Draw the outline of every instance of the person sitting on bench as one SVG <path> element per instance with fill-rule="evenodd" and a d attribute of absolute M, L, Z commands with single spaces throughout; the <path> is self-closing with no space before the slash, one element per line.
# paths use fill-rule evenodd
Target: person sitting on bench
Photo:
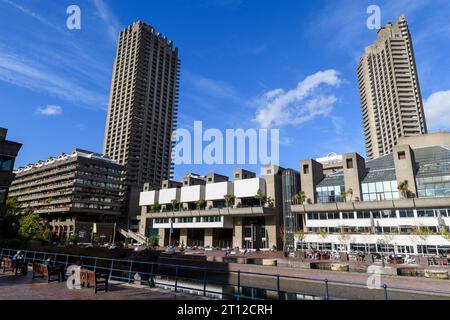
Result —
<path fill-rule="evenodd" d="M 65 272 L 63 267 L 56 264 L 53 258 L 53 256 L 51 256 L 47 258 L 47 259 L 43 264 L 49 267 L 49 273 L 56 271 L 59 272 L 61 277 L 62 281 L 65 281 Z"/>

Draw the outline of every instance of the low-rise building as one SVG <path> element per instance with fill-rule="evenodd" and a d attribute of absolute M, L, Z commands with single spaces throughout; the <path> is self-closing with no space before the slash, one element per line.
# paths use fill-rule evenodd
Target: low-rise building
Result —
<path fill-rule="evenodd" d="M 450 223 L 450 133 L 438 133 L 402 139 L 391 154 L 367 162 L 357 153 L 342 154 L 342 168 L 326 175 L 322 164 L 312 159 L 301 161 L 301 190 L 306 194 L 306 201 L 292 206 L 291 210 L 300 216 L 304 232 L 297 232 L 296 243 L 297 249 L 314 248 L 320 250 L 406 253 L 413 254 L 433 254 L 450 252 L 450 238 L 448 230 Z"/>
<path fill-rule="evenodd" d="M 85 225 L 81 222 L 90 222 L 93 229 L 92 223 L 109 223 L 116 222 L 121 214 L 123 167 L 107 157 L 96 153 L 79 149 L 75 149 L 72 153 L 50 158 L 15 170 L 15 177 L 11 187 L 9 196 L 18 198 L 22 212 L 32 211 L 41 215 L 49 224 L 55 233 L 62 238 L 66 238 L 77 232 L 77 225 Z M 83 226 L 83 234 L 87 229 Z"/>
<path fill-rule="evenodd" d="M 150 190 L 148 185 L 144 186 L 144 190 L 141 194 L 140 203 L 142 210 L 140 218 L 140 233 L 149 235 L 149 229 L 158 229 L 160 246 L 171 244 L 184 245 L 190 247 L 218 248 L 237 247 L 252 250 L 277 248 L 281 250 L 282 244 L 280 232 L 283 217 L 282 210 L 282 192 L 281 181 L 283 169 L 277 166 L 269 166 L 264 169 L 264 175 L 257 177 L 255 173 L 244 170 L 237 170 L 233 173 L 234 181 L 229 181 L 228 177 L 216 174 L 210 174 L 203 177 L 198 175 L 190 174 L 186 175 L 181 184 L 171 181 L 164 181 L 160 190 Z"/>
<path fill-rule="evenodd" d="M 7 133 L 7 129 L 3 128 L 0 128 L 0 220 L 5 213 L 6 207 L 6 200 L 8 195 L 8 191 L 12 182 L 13 178 L 13 170 L 16 156 L 23 145 L 19 143 L 6 140 Z"/>

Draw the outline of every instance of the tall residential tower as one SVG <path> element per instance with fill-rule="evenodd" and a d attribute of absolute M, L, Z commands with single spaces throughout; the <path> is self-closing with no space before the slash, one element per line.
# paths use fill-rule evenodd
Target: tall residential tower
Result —
<path fill-rule="evenodd" d="M 412 40 L 405 16 L 401 16 L 395 23 L 389 23 L 378 31 L 378 38 L 375 43 L 365 49 L 365 54 L 361 57 L 358 69 L 358 77 L 365 137 L 367 157 L 373 159 L 391 153 L 396 145 L 399 138 L 425 134 L 427 130 L 413 47 Z"/>
<path fill-rule="evenodd" d="M 179 68 L 178 49 L 173 47 L 173 42 L 168 40 L 151 26 L 139 21 L 120 32 L 116 57 L 114 64 L 109 105 L 104 141 L 104 153 L 126 167 L 125 184 L 128 188 L 127 199 L 128 226 L 132 229 L 138 229 L 135 218 L 139 213 L 139 193 L 145 183 L 149 183 L 152 187 L 159 187 L 162 181 L 170 179 L 173 173 L 173 168 L 171 159 L 172 147 L 172 132 L 176 128 L 179 82 Z"/>

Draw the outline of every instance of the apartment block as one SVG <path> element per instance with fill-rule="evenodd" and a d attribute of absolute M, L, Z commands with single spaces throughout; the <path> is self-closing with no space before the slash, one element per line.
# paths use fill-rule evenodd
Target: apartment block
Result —
<path fill-rule="evenodd" d="M 342 154 L 342 169 L 328 175 L 324 174 L 322 165 L 314 160 L 302 161 L 301 182 L 301 190 L 309 196 L 305 203 L 292 205 L 291 210 L 299 216 L 304 234 L 297 232 L 295 239 L 297 250 L 311 248 L 328 251 L 339 251 L 388 252 L 400 254 L 433 254 L 450 252 L 450 239 L 448 235 L 450 223 L 450 133 L 441 132 L 433 134 L 402 138 L 390 154 L 371 160 L 366 161 L 357 153 Z M 312 164 L 313 170 L 304 170 L 303 166 Z"/>
<path fill-rule="evenodd" d="M 41 215 L 49 224 L 58 236 L 63 239 L 73 234 L 78 234 L 77 225 L 85 231 L 85 222 L 94 223 L 116 223 L 121 213 L 120 210 L 122 198 L 122 183 L 124 167 L 105 156 L 81 149 L 75 149 L 71 154 L 64 153 L 57 157 L 51 157 L 45 161 L 41 161 L 15 170 L 15 177 L 12 183 L 9 196 L 17 198 L 21 206 L 22 213 L 32 211 Z"/>
<path fill-rule="evenodd" d="M 116 56 L 113 71 L 107 120 L 105 131 L 103 153 L 125 167 L 126 173 L 125 178 L 127 205 L 124 209 L 127 213 L 127 225 L 134 230 L 138 229 L 136 217 L 139 213 L 139 194 L 143 187 L 144 183 L 148 183 L 154 188 L 161 186 L 162 181 L 170 179 L 173 173 L 173 168 L 171 160 L 172 146 L 172 134 L 176 126 L 177 118 L 180 63 L 178 57 L 178 49 L 163 35 L 158 32 L 151 26 L 139 20 L 120 32 Z"/>
<path fill-rule="evenodd" d="M 161 188 L 151 190 L 147 184 L 140 196 L 140 205 L 142 209 L 140 219 L 140 234 L 148 234 L 151 228 L 159 230 L 159 245 L 164 246 L 170 244 L 183 245 L 190 247 L 217 248 L 237 247 L 252 250 L 270 250 L 274 248 L 282 249 L 281 241 L 280 228 L 283 223 L 282 202 L 282 176 L 284 169 L 276 166 L 271 166 L 264 169 L 264 175 L 257 177 L 255 173 L 244 170 L 235 170 L 232 182 L 225 176 L 217 174 L 210 174 L 203 176 L 188 173 L 184 178 L 184 183 L 173 183 L 164 182 Z M 262 197 L 258 198 L 258 192 Z"/>
<path fill-rule="evenodd" d="M 395 23 L 389 23 L 378 31 L 377 40 L 365 49 L 365 53 L 360 60 L 357 71 L 366 148 L 368 160 L 389 154 L 393 151 L 400 138 L 419 135 L 427 133 L 427 129 L 417 69 L 415 60 L 413 44 L 410 32 L 405 16 L 401 16 Z"/>
<path fill-rule="evenodd" d="M 0 128 L 0 219 L 4 216 L 6 208 L 6 202 L 8 195 L 8 191 L 11 184 L 13 180 L 13 170 L 16 156 L 23 145 L 19 143 L 6 140 L 7 133 L 7 129 L 3 128 Z"/>

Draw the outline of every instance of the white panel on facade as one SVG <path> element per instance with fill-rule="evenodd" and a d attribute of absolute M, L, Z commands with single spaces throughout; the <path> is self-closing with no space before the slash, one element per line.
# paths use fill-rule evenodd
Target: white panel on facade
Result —
<path fill-rule="evenodd" d="M 232 194 L 234 193 L 233 183 L 231 182 L 222 182 L 220 183 L 207 184 L 206 186 L 205 197 L 205 200 L 223 200 L 225 195 Z"/>
<path fill-rule="evenodd" d="M 139 205 L 142 206 L 153 205 L 158 199 L 158 191 L 148 191 L 146 192 L 141 192 L 140 194 L 140 198 Z"/>
<path fill-rule="evenodd" d="M 201 185 L 196 185 L 198 186 L 192 186 L 182 187 L 181 189 L 181 193 L 180 202 L 183 203 L 191 202 L 195 202 L 199 200 L 204 200 L 205 190 L 205 186 Z"/>
<path fill-rule="evenodd" d="M 252 178 L 254 179 L 250 179 L 238 180 L 234 181 L 234 190 L 236 198 L 244 198 L 253 197 L 257 194 L 258 190 L 261 190 L 265 195 L 266 191 L 265 184 L 265 180 L 261 178 Z"/>
<path fill-rule="evenodd" d="M 171 204 L 173 200 L 176 200 L 178 202 L 180 202 L 180 195 L 181 191 L 180 188 L 174 188 L 170 189 L 163 189 L 159 191 L 159 204 Z"/>

